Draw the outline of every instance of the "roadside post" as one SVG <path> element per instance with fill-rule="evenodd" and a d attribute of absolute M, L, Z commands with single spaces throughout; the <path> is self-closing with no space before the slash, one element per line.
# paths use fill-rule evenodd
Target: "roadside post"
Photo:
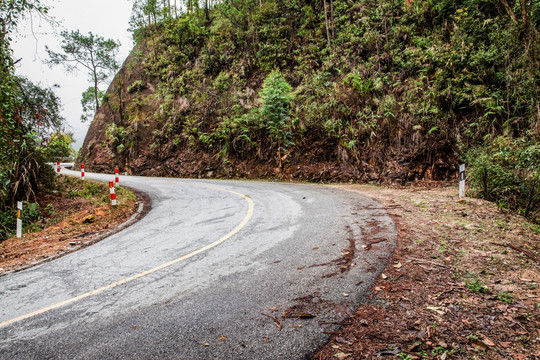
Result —
<path fill-rule="evenodd" d="M 461 164 L 459 168 L 459 198 L 461 198 L 465 197 L 465 175 L 466 177 L 465 170 L 465 164 Z"/>
<path fill-rule="evenodd" d="M 56 164 L 56 169 L 57 175 L 60 175 L 60 161 L 57 161 Z"/>
<path fill-rule="evenodd" d="M 110 191 L 111 203 L 112 206 L 116 206 L 117 205 L 116 200 L 115 190 L 114 186 L 114 182 L 112 181 L 110 181 L 109 184 Z"/>
<path fill-rule="evenodd" d="M 85 173 L 84 164 L 81 164 L 81 179 L 84 180 L 85 178 Z"/>
<path fill-rule="evenodd" d="M 21 201 L 18 201 L 17 204 L 17 219 L 16 226 L 17 224 L 16 233 L 17 238 L 21 238 L 22 236 L 22 218 L 21 220 L 23 204 Z"/>
<path fill-rule="evenodd" d="M 119 184 L 119 169 L 117 168 L 115 168 L 115 185 L 118 186 Z"/>

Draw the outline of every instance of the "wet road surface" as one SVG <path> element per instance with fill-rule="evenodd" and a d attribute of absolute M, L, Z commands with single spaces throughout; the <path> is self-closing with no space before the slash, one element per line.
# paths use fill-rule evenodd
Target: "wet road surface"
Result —
<path fill-rule="evenodd" d="M 317 185 L 260 182 L 174 179 L 120 176 L 120 184 L 145 192 L 150 198 L 152 209 L 143 219 L 126 229 L 92 246 L 29 269 L 0 276 L 0 359 L 303 359 L 328 340 L 328 335 L 366 295 L 375 277 L 379 276 L 395 246 L 397 236 L 394 223 L 379 203 L 358 193 Z M 114 176 L 86 173 L 87 178 L 108 181 Z M 361 246 L 375 240 L 379 241 L 367 251 Z M 79 174 L 62 168 L 64 174 Z"/>

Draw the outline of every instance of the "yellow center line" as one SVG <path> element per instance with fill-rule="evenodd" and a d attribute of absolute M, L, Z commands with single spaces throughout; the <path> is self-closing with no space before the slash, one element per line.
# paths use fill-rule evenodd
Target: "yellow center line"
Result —
<path fill-rule="evenodd" d="M 0 323 L 0 328 L 47 312 L 64 306 L 94 295 L 98 294 L 140 278 L 146 276 L 190 258 L 204 252 L 221 244 L 242 230 L 252 217 L 254 209 L 254 203 L 252 199 L 246 195 L 237 192 L 216 187 L 196 184 L 185 182 L 181 182 L 193 186 L 208 188 L 219 191 L 226 192 L 237 195 L 248 201 L 248 209 L 246 214 L 242 221 L 230 232 L 219 239 L 201 248 L 183 256 L 143 272 L 94 290 L 41 309 Z"/>

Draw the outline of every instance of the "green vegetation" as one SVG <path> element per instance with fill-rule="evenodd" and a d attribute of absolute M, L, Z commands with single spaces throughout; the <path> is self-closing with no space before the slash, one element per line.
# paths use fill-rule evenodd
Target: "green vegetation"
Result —
<path fill-rule="evenodd" d="M 260 116 L 268 133 L 269 139 L 277 145 L 279 169 L 282 169 L 282 150 L 286 150 L 290 146 L 294 144 L 291 139 L 293 134 L 292 132 L 293 126 L 290 120 L 289 114 L 291 103 L 293 99 L 291 95 L 292 89 L 283 76 L 279 71 L 273 71 L 265 80 L 261 91 L 262 107 L 261 105 Z"/>
<path fill-rule="evenodd" d="M 472 292 L 474 293 L 478 292 L 483 293 L 488 293 L 489 289 L 485 286 L 483 281 L 482 281 L 477 278 L 474 278 L 470 279 L 466 279 L 465 282 L 466 287 Z"/>
<path fill-rule="evenodd" d="M 405 353 L 400 353 L 396 355 L 398 359 L 407 360 L 411 360 L 415 359 L 410 355 Z"/>
<path fill-rule="evenodd" d="M 496 202 L 501 207 L 508 207 L 516 210 L 527 218 L 540 222 L 540 144 L 536 139 L 529 137 L 511 138 L 504 135 L 488 140 L 480 147 L 467 151 L 467 161 L 471 166 L 469 178 L 476 190 L 476 195 L 485 199 Z"/>
<path fill-rule="evenodd" d="M 62 119 L 59 113 L 59 102 L 52 90 L 37 86 L 26 79 L 16 76 L 14 70 L 15 61 L 12 56 L 11 45 L 11 35 L 16 30 L 18 21 L 36 12 L 46 19 L 48 8 L 42 5 L 39 0 L 14 0 L 0 2 L 0 160 L 0 241 L 4 240 L 10 230 L 14 227 L 15 211 L 14 206 L 18 200 L 35 203 L 36 194 L 42 189 L 52 186 L 54 175 L 52 168 L 45 164 L 45 159 L 55 151 L 46 146 L 52 135 L 62 132 Z"/>
<path fill-rule="evenodd" d="M 103 95 L 98 86 L 118 70 L 118 64 L 115 57 L 119 47 L 120 43 L 110 39 L 105 39 L 89 31 L 88 35 L 81 34 L 79 30 L 74 31 L 61 31 L 62 43 L 61 48 L 63 52 L 54 52 L 46 46 L 46 50 L 50 58 L 49 65 L 63 65 L 67 71 L 73 71 L 81 66 L 88 74 L 93 85 L 83 92 L 81 102 L 83 109 L 83 114 L 80 119 L 84 121 L 92 119 L 102 103 Z"/>
<path fill-rule="evenodd" d="M 514 296 L 510 293 L 506 292 L 502 292 L 497 295 L 497 299 L 506 303 L 510 304 L 514 303 Z"/>
<path fill-rule="evenodd" d="M 104 182 L 99 182 L 87 179 L 83 181 L 77 178 L 61 176 L 55 178 L 49 194 L 49 199 L 56 198 L 57 202 L 62 195 L 70 199 L 86 199 L 96 206 L 109 206 L 111 201 L 108 184 Z M 24 201 L 22 215 L 23 233 L 29 233 L 42 230 L 61 221 L 70 214 L 69 210 L 63 209 L 59 212 L 56 211 L 53 204 L 44 205 L 37 202 L 28 201 Z M 4 240 L 9 237 L 15 235 L 15 231 L 16 211 L 5 211 L 0 213 L 0 223 L 1 229 L 0 234 Z M 118 204 L 115 208 L 120 208 L 130 206 L 136 201 L 136 196 L 133 192 L 126 188 L 118 186 L 116 189 Z M 64 202 L 60 200 L 60 205 Z"/>
<path fill-rule="evenodd" d="M 410 181 L 423 178 L 444 179 L 455 177 L 459 163 L 466 160 L 477 195 L 518 210 L 530 219 L 538 219 L 538 142 L 540 134 L 540 1 L 494 0 L 380 1 L 370 0 L 335 2 L 329 11 L 326 2 L 305 0 L 282 1 L 229 0 L 211 7 L 188 4 L 189 13 L 179 14 L 176 7 L 164 7 L 162 2 L 135 2 L 132 25 L 137 44 L 127 64 L 117 76 L 109 92 L 109 109 L 117 129 L 123 128 L 128 136 L 110 136 L 107 145 L 127 163 L 141 157 L 158 162 L 186 153 L 220 160 L 222 168 L 248 162 L 256 166 L 277 162 L 283 173 L 304 164 L 339 164 L 350 172 L 344 177 L 364 181 Z M 276 102 L 277 112 L 269 106 L 269 96 L 281 92 L 285 98 Z M 501 159 L 479 160 L 492 157 L 495 147 L 500 148 Z M 84 148 L 81 156 L 90 156 Z"/>
<path fill-rule="evenodd" d="M 57 161 L 59 159 L 73 156 L 75 152 L 71 146 L 74 142 L 72 133 L 64 133 L 59 131 L 55 133 L 50 136 L 47 144 L 43 148 L 43 150 L 46 161 L 53 162 Z"/>

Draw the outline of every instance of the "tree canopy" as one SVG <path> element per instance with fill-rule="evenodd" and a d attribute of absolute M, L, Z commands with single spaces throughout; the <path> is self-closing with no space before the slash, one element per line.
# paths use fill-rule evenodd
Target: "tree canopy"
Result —
<path fill-rule="evenodd" d="M 0 201 L 0 241 L 7 235 L 3 219 L 9 219 L 9 210 L 16 201 L 28 200 L 34 197 L 52 169 L 44 163 L 43 147 L 52 133 L 61 130 L 63 122 L 60 112 L 60 103 L 52 89 L 44 88 L 35 84 L 24 78 L 15 75 L 11 46 L 11 34 L 16 30 L 19 20 L 32 13 L 36 13 L 42 16 L 47 14 L 48 8 L 37 1 L 12 0 L 14 1 L 0 1 L 0 134 Z"/>
<path fill-rule="evenodd" d="M 106 39 L 90 32 L 86 35 L 81 34 L 79 30 L 74 31 L 61 31 L 62 43 L 61 48 L 63 52 L 55 52 L 46 46 L 46 50 L 50 58 L 49 64 L 54 65 L 62 65 L 69 71 L 74 71 L 81 68 L 86 70 L 92 85 L 94 105 L 93 109 L 97 110 L 101 106 L 100 98 L 99 85 L 101 84 L 117 71 L 119 67 L 116 57 L 120 43 L 111 39 Z M 88 103 L 88 89 L 83 95 L 83 105 Z M 87 115 L 82 118 L 87 119 Z"/>

